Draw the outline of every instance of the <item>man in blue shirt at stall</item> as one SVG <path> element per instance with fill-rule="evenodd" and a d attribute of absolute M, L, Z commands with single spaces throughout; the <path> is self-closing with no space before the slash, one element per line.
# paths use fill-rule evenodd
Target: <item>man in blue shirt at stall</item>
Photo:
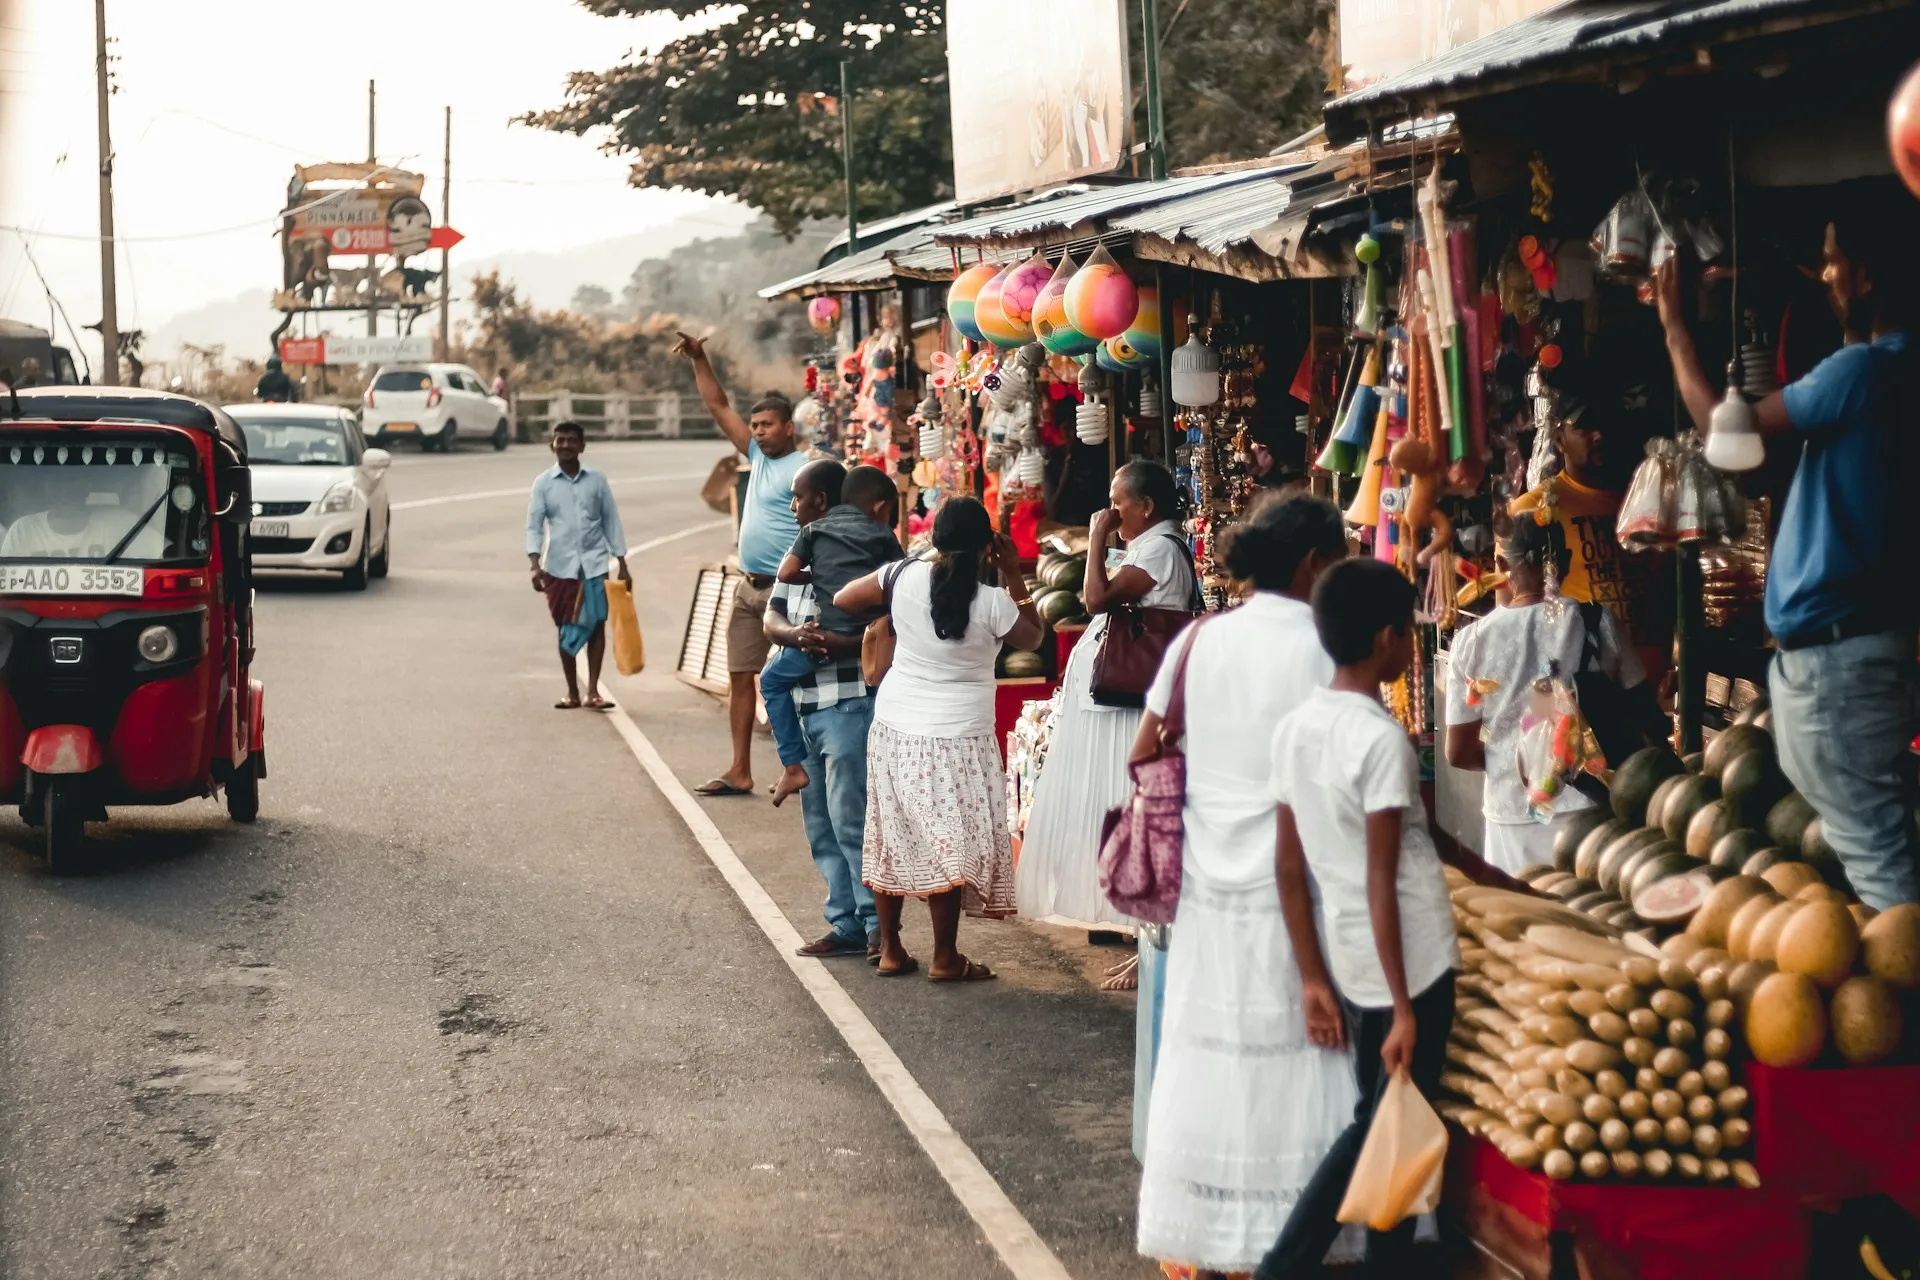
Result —
<path fill-rule="evenodd" d="M 611 705 L 600 693 L 598 685 L 605 648 L 605 626 L 608 614 L 605 581 L 610 561 L 617 561 L 621 581 L 630 581 L 622 521 L 605 476 L 579 460 L 585 445 L 583 428 L 573 421 L 555 423 L 549 444 L 557 463 L 538 477 L 532 486 L 527 517 L 525 547 L 531 567 L 533 589 L 544 593 L 559 633 L 560 655 L 568 695 L 555 707 L 605 710 Z M 577 680 L 577 655 L 584 646 L 588 657 L 587 696 L 583 704 Z"/>
<path fill-rule="evenodd" d="M 702 401 L 727 439 L 749 460 L 750 473 L 738 531 L 738 561 L 744 580 L 738 584 L 727 624 L 729 703 L 732 757 L 728 770 L 693 790 L 708 797 L 750 794 L 753 790 L 750 749 L 757 695 L 755 681 L 771 650 L 762 623 L 780 565 L 800 530 L 791 508 L 793 478 L 809 460 L 799 447 L 790 400 L 774 394 L 755 402 L 746 421 L 731 406 L 700 340 L 681 332 L 673 352 L 691 361 Z"/>
<path fill-rule="evenodd" d="M 1754 405 L 1760 433 L 1772 437 L 1792 433 L 1801 456 L 1781 516 L 1766 585 L 1765 620 L 1777 646 L 1769 682 L 1774 733 L 1783 770 L 1821 816 L 1822 828 L 1860 899 L 1877 910 L 1920 899 L 1913 816 L 1909 804 L 1909 749 L 1915 734 L 1916 621 L 1920 608 L 1912 538 L 1898 538 L 1899 511 L 1913 512 L 1913 465 L 1920 456 L 1920 385 L 1906 332 L 1915 300 L 1915 204 L 1902 191 L 1832 222 L 1826 230 L 1822 279 L 1848 343 L 1792 384 Z M 1657 280 L 1659 305 L 1679 389 L 1696 424 L 1705 431 L 1718 396 L 1703 369 L 1685 321 L 1675 264 L 1670 261 Z"/>

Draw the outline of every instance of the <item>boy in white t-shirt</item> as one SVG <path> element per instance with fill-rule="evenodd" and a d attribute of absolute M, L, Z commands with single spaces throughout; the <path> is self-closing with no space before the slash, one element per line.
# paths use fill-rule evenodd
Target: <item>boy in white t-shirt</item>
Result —
<path fill-rule="evenodd" d="M 1282 1235 L 1254 1275 L 1260 1280 L 1320 1275 L 1320 1265 L 1339 1230 L 1336 1215 L 1385 1084 L 1403 1070 L 1428 1098 L 1437 1092 L 1454 1008 L 1455 924 L 1440 857 L 1427 831 L 1416 757 L 1406 733 L 1381 705 L 1379 687 L 1400 677 L 1412 662 L 1414 589 L 1392 566 L 1371 558 L 1335 564 L 1316 584 L 1312 600 L 1316 629 L 1337 670 L 1331 686 L 1317 690 L 1277 726 L 1272 745 L 1272 792 L 1278 807 L 1279 886 L 1285 918 L 1303 981 L 1309 1036 L 1326 1048 L 1352 1041 L 1359 1098 L 1353 1121 L 1333 1146 L 1294 1208 Z M 1410 1276 L 1413 1219 L 1388 1232 L 1368 1232 L 1367 1263 L 1373 1275 Z M 1474 880 L 1511 888 L 1518 883 L 1465 851 L 1450 859 Z M 1323 958 L 1315 918 L 1314 888 L 1329 942 Z"/>

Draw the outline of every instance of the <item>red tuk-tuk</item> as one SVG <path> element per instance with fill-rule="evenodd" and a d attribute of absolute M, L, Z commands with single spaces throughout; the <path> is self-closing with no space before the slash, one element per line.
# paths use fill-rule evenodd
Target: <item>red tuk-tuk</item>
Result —
<path fill-rule="evenodd" d="M 81 387 L 0 392 L 0 800 L 19 803 L 22 819 L 42 829 L 49 869 L 60 874 L 74 869 L 87 820 L 105 820 L 108 805 L 166 805 L 223 791 L 233 820 L 252 822 L 265 769 L 262 688 L 252 677 L 252 591 L 246 541 L 252 506 L 244 433 L 225 412 L 186 397 L 136 389 Z"/>

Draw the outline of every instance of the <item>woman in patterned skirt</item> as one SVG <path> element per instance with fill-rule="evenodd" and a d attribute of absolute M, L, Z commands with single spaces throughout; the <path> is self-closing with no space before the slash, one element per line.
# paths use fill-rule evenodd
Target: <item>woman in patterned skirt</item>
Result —
<path fill-rule="evenodd" d="M 995 667 L 1003 642 L 1031 652 L 1040 646 L 1045 632 L 1025 587 L 1017 551 L 1009 539 L 995 536 L 986 509 L 975 499 L 955 496 L 942 504 L 933 524 L 934 557 L 887 567 L 849 585 L 834 599 L 837 606 L 857 615 L 889 610 L 896 638 L 893 663 L 878 691 L 868 749 L 868 800 L 864 845 L 864 879 L 875 895 L 881 935 L 878 974 L 893 977 L 918 970 L 899 938 L 902 900 L 913 896 L 927 900 L 935 938 L 929 978 L 939 982 L 991 980 L 993 971 L 958 952 L 957 933 L 961 913 L 997 919 L 1014 914 L 1013 871 L 1001 763 L 994 732 Z M 989 561 L 998 571 L 1001 587 L 983 584 Z"/>

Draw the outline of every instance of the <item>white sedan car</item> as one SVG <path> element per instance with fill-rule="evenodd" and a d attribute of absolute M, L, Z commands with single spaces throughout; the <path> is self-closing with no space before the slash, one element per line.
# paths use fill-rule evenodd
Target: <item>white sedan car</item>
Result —
<path fill-rule="evenodd" d="M 392 457 L 385 450 L 367 447 L 354 413 L 336 405 L 237 404 L 226 408 L 246 434 L 252 482 L 253 509 L 249 541 L 252 565 L 258 569 L 328 570 L 341 573 L 347 590 L 364 590 L 370 578 L 386 577 L 391 558 L 390 507 L 385 478 Z"/>
<path fill-rule="evenodd" d="M 510 408 L 506 400 L 493 395 L 477 373 L 467 366 L 443 363 L 409 363 L 383 366 L 377 370 L 365 393 L 360 419 L 365 434 L 381 447 L 402 438 L 418 439 L 423 450 L 452 451 L 458 438 L 489 440 L 495 450 L 506 450 L 511 440 Z"/>

